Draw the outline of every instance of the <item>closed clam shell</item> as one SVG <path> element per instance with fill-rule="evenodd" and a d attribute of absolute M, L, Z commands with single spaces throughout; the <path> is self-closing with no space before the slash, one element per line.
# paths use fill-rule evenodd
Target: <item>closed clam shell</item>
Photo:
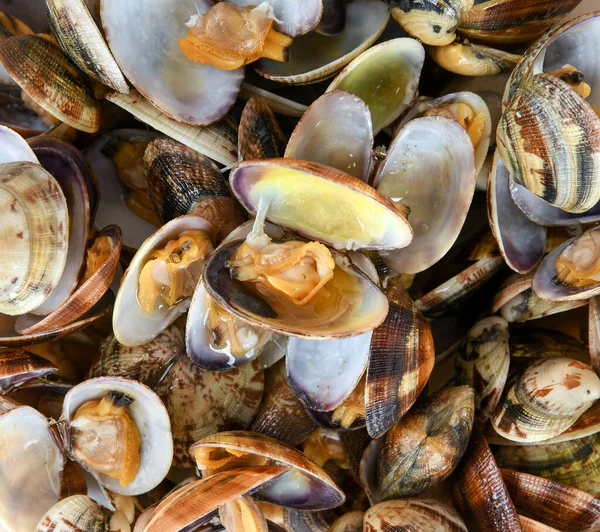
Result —
<path fill-rule="evenodd" d="M 106 85 L 120 92 L 128 92 L 127 82 L 111 54 L 84 0 L 47 0 L 46 5 L 48 17 L 52 32 L 63 50 L 81 70 Z"/>
<path fill-rule="evenodd" d="M 144 171 L 147 177 L 149 194 L 156 212 L 163 223 L 187 214 L 195 214 L 202 217 L 213 225 L 218 231 L 217 237 L 219 241 L 244 221 L 244 217 L 232 198 L 226 181 L 216 164 L 207 157 L 172 139 L 160 137 L 150 142 L 144 154 Z"/>
<path fill-rule="evenodd" d="M 62 52 L 59 48 L 38 35 L 21 35 L 0 40 L 0 59 L 11 76 L 32 99 L 45 110 L 63 122 L 78 130 L 90 133 L 96 132 L 99 128 L 100 112 L 100 105 L 95 99 L 87 78 Z"/>
<path fill-rule="evenodd" d="M 35 532 L 66 532 L 76 530 L 95 532 L 101 532 L 107 529 L 109 521 L 109 515 L 107 510 L 102 507 L 96 502 L 86 495 L 73 495 L 58 502 L 45 514 L 35 528 Z"/>
<path fill-rule="evenodd" d="M 12 35 L 27 34 L 32 34 L 33 32 L 27 25 L 17 18 L 9 14 L 3 13 L 4 9 L 0 3 L 0 39 L 8 37 Z M 0 88 L 9 88 L 16 85 L 15 81 L 14 81 L 0 62 Z"/>
<path fill-rule="evenodd" d="M 593 530 L 600 526 L 600 499 L 585 492 L 562 483 L 529 474 L 506 469 L 502 469 L 502 475 L 514 503 L 519 512 L 560 530 Z"/>
<path fill-rule="evenodd" d="M 357 0 L 346 4 L 346 23 L 343 31 L 333 36 L 326 36 L 316 32 L 311 32 L 295 39 L 289 49 L 289 61 L 282 63 L 267 59 L 262 59 L 256 63 L 256 70 L 261 76 L 274 81 L 296 85 L 320 82 L 333 76 L 373 44 L 384 30 L 389 19 L 389 13 L 384 3 L 379 0 Z M 248 4 L 252 0 L 243 0 Z M 306 4 L 302 3 L 303 11 Z M 292 3 L 294 0 L 284 0 Z"/>
<path fill-rule="evenodd" d="M 267 435 L 293 446 L 299 445 L 316 429 L 316 424 L 306 412 L 302 404 L 291 389 L 286 379 L 285 360 L 280 360 L 264 372 L 265 381 L 264 392 L 260 406 L 249 429 L 250 431 Z"/>
<path fill-rule="evenodd" d="M 344 514 L 337 519 L 332 524 L 328 531 L 329 532 L 362 532 L 363 526 L 364 512 L 360 511 L 353 511 Z"/>
<path fill-rule="evenodd" d="M 498 150 L 502 159 L 514 180 L 545 201 L 566 211 L 576 213 L 584 212 L 594 206 L 600 199 L 600 189 L 598 185 L 600 178 L 600 120 L 591 105 L 555 75 L 539 74 L 524 80 L 512 97 L 502 116 L 497 133 Z"/>
<path fill-rule="evenodd" d="M 438 484 L 447 478 L 458 464 L 468 444 L 474 420 L 474 391 L 468 385 L 436 392 L 414 407 L 397 423 L 386 434 L 377 459 L 377 474 L 381 498 L 386 500 L 417 495 Z"/>
<path fill-rule="evenodd" d="M 424 499 L 404 498 L 397 500 L 386 501 L 373 506 L 366 511 L 364 517 L 364 532 L 394 532 L 400 530 L 417 530 L 425 532 L 466 532 L 467 529 L 462 519 L 456 510 L 445 503 L 432 499 Z"/>
<path fill-rule="evenodd" d="M 305 510 L 321 510 L 339 507 L 345 500 L 344 494 L 324 471 L 297 449 L 264 435 L 240 431 L 228 431 L 206 437 L 194 444 L 190 449 L 190 454 L 193 456 L 207 448 L 225 450 L 230 449 L 234 452 L 264 458 L 268 464 L 275 463 L 285 466 L 291 466 L 290 470 L 275 481 L 258 492 L 259 499 L 296 509 Z"/>
<path fill-rule="evenodd" d="M 265 483 L 269 482 L 286 472 L 286 466 L 245 467 L 219 473 L 211 477 L 194 481 L 172 492 L 159 503 L 147 522 L 143 530 L 147 532 L 161 532 L 165 530 L 193 530 L 199 525 L 206 523 L 212 518 L 212 513 L 221 506 L 247 493 L 255 490 Z"/>
<path fill-rule="evenodd" d="M 492 425 L 499 434 L 514 441 L 533 442 L 545 440 L 564 432 L 600 397 L 600 379 L 589 366 L 573 359 L 563 358 L 550 358 L 532 362 L 518 378 L 492 416 Z"/>
<path fill-rule="evenodd" d="M 589 353 L 586 345 L 580 341 L 565 333 L 557 330 L 539 327 L 528 327 L 512 331 L 509 339 L 510 353 L 511 357 L 518 359 L 536 359 L 554 357 L 560 357 L 568 354 L 570 358 L 578 360 L 585 363 L 589 360 Z"/>
<path fill-rule="evenodd" d="M 463 458 L 455 473 L 453 487 L 454 498 L 457 508 L 471 530 L 483 532 L 500 531 L 522 532 L 520 521 L 495 459 L 479 428 L 475 425 L 472 436 Z"/>
<path fill-rule="evenodd" d="M 3 252 L 0 258 L 0 312 L 11 315 L 18 315 L 31 311 L 45 301 L 57 285 L 65 267 L 68 247 L 68 213 L 65 197 L 58 184 L 50 174 L 37 164 L 26 162 L 16 162 L 0 166 L 0 210 L 3 214 L 3 221 L 0 231 L 0 239 L 3 243 Z"/>
<path fill-rule="evenodd" d="M 596 497 L 600 496 L 600 476 L 598 472 L 600 468 L 600 435 L 596 434 L 574 440 L 550 444 L 524 445 L 514 447 L 500 446 L 495 449 L 494 454 L 499 466 L 508 469 L 538 476 L 577 488 Z"/>
<path fill-rule="evenodd" d="M 5 350 L 0 351 L 0 389 L 4 394 L 12 388 L 29 380 L 47 375 L 57 370 L 57 368 L 50 361 L 21 349 Z"/>
<path fill-rule="evenodd" d="M 245 429 L 256 415 L 263 395 L 264 383 L 263 370 L 258 359 L 242 367 L 225 372 L 216 372 L 203 370 L 183 355 L 175 363 L 156 388 L 157 393 L 163 401 L 170 416 L 173 436 L 174 454 L 174 467 L 191 467 L 194 459 L 188 453 L 189 447 L 197 440 L 224 430 Z"/>
<path fill-rule="evenodd" d="M 13 162 L 25 161 L 40 164 L 37 158 L 23 137 L 16 132 L 6 126 L 0 125 L 0 141 L 2 146 L 2 150 L 0 153 L 0 164 L 12 163 Z"/>
<path fill-rule="evenodd" d="M 386 295 L 391 306 L 384 323 L 373 332 L 365 391 L 366 417 L 367 428 L 371 437 L 380 437 L 409 410 L 426 385 L 434 365 L 434 346 L 429 323 L 421 314 L 409 296 L 400 286 L 389 288 Z"/>
<path fill-rule="evenodd" d="M 508 324 L 502 317 L 487 317 L 480 321 L 469 331 L 464 347 L 460 351 L 456 359 L 457 383 L 472 386 L 475 393 L 476 418 L 480 421 L 485 421 L 494 411 L 499 401 L 507 379 L 510 361 Z"/>
<path fill-rule="evenodd" d="M 491 76 L 511 71 L 519 61 L 520 56 L 478 44 L 473 44 L 466 41 L 462 42 L 457 41 L 443 46 L 434 46 L 428 47 L 429 54 L 438 65 L 455 74 L 466 76 Z"/>
<path fill-rule="evenodd" d="M 238 152 L 240 160 L 282 157 L 285 150 L 286 139 L 271 108 L 266 101 L 259 96 L 254 96 L 249 99 L 244 107 L 240 121 L 238 133 Z"/>

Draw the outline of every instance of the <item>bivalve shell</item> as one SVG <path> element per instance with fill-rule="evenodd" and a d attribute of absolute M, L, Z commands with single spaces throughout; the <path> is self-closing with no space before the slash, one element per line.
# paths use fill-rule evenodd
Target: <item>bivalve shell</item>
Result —
<path fill-rule="evenodd" d="M 42 518 L 35 528 L 35 532 L 64 532 L 75 531 L 102 532 L 108 528 L 109 522 L 109 513 L 97 503 L 86 495 L 75 495 L 66 498 L 56 503 Z"/>

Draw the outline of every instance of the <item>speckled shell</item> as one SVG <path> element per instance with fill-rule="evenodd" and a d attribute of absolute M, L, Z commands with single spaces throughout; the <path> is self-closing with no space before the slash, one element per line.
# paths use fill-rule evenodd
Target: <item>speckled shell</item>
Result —
<path fill-rule="evenodd" d="M 593 496 L 583 491 L 555 481 L 536 476 L 506 469 L 501 472 L 512 499 L 518 511 L 523 514 L 560 530 L 596 530 L 600 525 L 600 499 Z"/>
<path fill-rule="evenodd" d="M 454 477 L 453 492 L 457 508 L 471 530 L 479 532 L 522 532 L 522 528 L 514 506 L 493 455 L 477 425 L 473 431 L 472 437 Z"/>
<path fill-rule="evenodd" d="M 75 495 L 66 498 L 55 504 L 42 518 L 36 527 L 34 532 L 66 532 L 70 531 L 77 532 L 81 531 L 90 532 L 104 532 L 109 527 L 109 513 L 97 503 L 86 495 Z"/>
<path fill-rule="evenodd" d="M 505 468 L 542 477 L 577 488 L 596 497 L 600 496 L 600 433 L 579 439 L 550 444 L 512 446 L 500 446 L 495 449 L 494 453 L 499 466 Z"/>
<path fill-rule="evenodd" d="M 396 532 L 402 530 L 436 532 L 466 532 L 467 528 L 462 519 L 455 509 L 448 505 L 439 501 L 431 499 L 416 499 L 407 498 L 383 502 L 373 506 L 366 511 L 364 517 L 364 528 L 358 529 L 367 532 Z"/>
<path fill-rule="evenodd" d="M 508 391 L 505 397 L 492 416 L 492 425 L 499 434 L 514 441 L 529 442 L 543 441 L 564 432 L 568 428 L 600 397 L 600 380 L 589 366 L 573 359 L 553 357 L 536 361 L 530 364 Z"/>
<path fill-rule="evenodd" d="M 199 215 L 212 224 L 217 230 L 217 241 L 221 240 L 246 219 L 232 198 L 226 181 L 216 164 L 204 155 L 184 145 L 169 138 L 158 138 L 150 142 L 144 153 L 144 169 L 148 182 L 148 189 L 155 211 L 163 223 L 187 214 Z"/>
<path fill-rule="evenodd" d="M 429 54 L 438 65 L 455 74 L 466 76 L 491 76 L 506 72 L 510 72 L 519 61 L 520 56 L 478 44 L 455 42 L 445 46 L 435 47 L 437 46 L 428 47 Z"/>
<path fill-rule="evenodd" d="M 344 494 L 324 471 L 298 450 L 271 437 L 243 431 L 230 431 L 209 436 L 195 443 L 190 449 L 190 454 L 194 455 L 195 449 L 202 447 L 211 447 L 225 449 L 230 449 L 268 458 L 268 462 L 291 467 L 290 471 L 258 492 L 258 496 L 263 500 L 276 504 L 302 510 L 323 510 L 340 506 L 345 500 Z"/>
<path fill-rule="evenodd" d="M 591 106 L 564 82 L 551 74 L 539 74 L 526 79 L 515 92 L 504 112 L 497 131 L 497 146 L 503 161 L 514 180 L 545 201 L 566 211 L 576 213 L 583 212 L 594 206 L 600 199 L 600 119 Z"/>
<path fill-rule="evenodd" d="M 47 13 L 52 32 L 63 50 L 81 70 L 108 86 L 120 92 L 128 93 L 127 82 L 110 52 L 84 0 L 46 0 Z"/>
<path fill-rule="evenodd" d="M 408 34 L 429 45 L 440 46 L 446 45 L 452 42 L 456 36 L 455 30 L 461 20 L 469 11 L 473 5 L 473 0 L 449 0 L 441 3 L 435 0 L 389 0 L 391 13 L 394 18 Z"/>
<path fill-rule="evenodd" d="M 247 365 L 225 372 L 206 371 L 191 362 L 186 356 L 182 356 L 175 363 L 166 376 L 156 388 L 156 392 L 164 402 L 171 420 L 174 448 L 174 467 L 192 467 L 193 459 L 188 453 L 188 449 L 195 441 L 224 430 L 245 429 L 256 415 L 261 401 L 264 385 L 264 376 L 262 367 L 257 359 Z"/>
<path fill-rule="evenodd" d="M 3 214 L 0 226 L 0 240 L 3 245 L 3 251 L 0 257 L 0 312 L 11 315 L 18 315 L 31 311 L 46 300 L 61 278 L 66 262 L 68 247 L 68 211 L 65 197 L 55 179 L 38 164 L 26 162 L 18 162 L 0 165 L 0 210 Z"/>
<path fill-rule="evenodd" d="M 445 480 L 457 466 L 468 444 L 474 420 L 474 391 L 469 385 L 441 390 L 433 394 L 412 409 L 386 433 L 377 461 L 377 473 L 380 496 L 384 500 L 414 496 L 420 494 Z"/>
<path fill-rule="evenodd" d="M 374 331 L 372 339 L 365 391 L 366 417 L 367 428 L 371 437 L 376 438 L 382 435 L 408 411 L 424 388 L 432 371 L 434 363 L 434 347 L 429 322 L 421 314 L 409 296 L 400 286 L 390 288 L 386 295 L 391 308 L 383 324 Z"/>
<path fill-rule="evenodd" d="M 464 345 L 458 354 L 456 360 L 457 383 L 472 386 L 475 393 L 475 406 L 477 410 L 476 416 L 478 421 L 486 421 L 495 409 L 499 401 L 507 379 L 510 361 L 508 324 L 502 317 L 488 317 L 480 321 L 469 331 Z"/>
<path fill-rule="evenodd" d="M 4 350 L 0 351 L 0 392 L 5 393 L 12 388 L 29 380 L 50 374 L 58 369 L 49 361 L 32 353 L 19 349 L 13 350 Z"/>
<path fill-rule="evenodd" d="M 254 96 L 247 101 L 241 116 L 238 132 L 238 153 L 241 160 L 261 159 L 278 157 L 282 157 L 285 150 L 286 139 L 273 112 L 265 100 L 258 96 Z"/>
<path fill-rule="evenodd" d="M 96 132 L 99 128 L 100 114 L 100 105 L 95 99 L 87 78 L 58 48 L 40 36 L 32 35 L 21 35 L 0 40 L 0 59 L 11 76 L 28 95 L 39 105 L 61 121 L 76 129 L 90 133 Z"/>

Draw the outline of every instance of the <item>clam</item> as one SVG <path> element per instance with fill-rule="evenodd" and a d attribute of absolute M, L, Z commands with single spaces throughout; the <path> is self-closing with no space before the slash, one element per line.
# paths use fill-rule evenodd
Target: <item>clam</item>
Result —
<path fill-rule="evenodd" d="M 267 436 L 239 431 L 230 431 L 203 438 L 190 448 L 190 452 L 196 461 L 197 466 L 204 476 L 209 476 L 224 470 L 234 471 L 239 467 L 247 465 L 269 465 L 276 463 L 290 467 L 289 471 L 259 491 L 258 496 L 264 500 L 297 509 L 314 510 L 333 508 L 341 505 L 345 499 L 344 495 L 325 472 L 296 449 Z"/>
<path fill-rule="evenodd" d="M 0 185 L 2 192 L 2 203 L 0 210 L 3 214 L 3 220 L 0 238 L 4 245 L 4 251 L 0 260 L 0 312 L 10 315 L 18 315 L 26 313 L 36 308 L 48 298 L 57 285 L 61 277 L 66 263 L 68 243 L 68 213 L 65 197 L 58 184 L 50 174 L 37 164 L 25 162 L 7 163 L 0 167 Z"/>
<path fill-rule="evenodd" d="M 61 485 L 61 475 L 64 464 L 64 457 L 56 435 L 50 428 L 47 419 L 33 408 L 26 406 L 17 406 L 0 415 L 1 441 L 3 452 L 0 461 L 2 472 L 2 487 L 0 499 L 0 522 L 5 530 L 33 530 L 40 519 L 59 500 Z"/>
<path fill-rule="evenodd" d="M 61 500 L 49 509 L 39 522 L 35 528 L 36 532 L 65 532 L 70 529 L 91 531 L 108 530 L 114 530 L 109 525 L 110 520 L 109 513 L 97 503 L 86 495 L 85 494 L 71 496 Z"/>
<path fill-rule="evenodd" d="M 27 34 L 31 34 L 34 32 L 27 25 L 17 18 L 8 14 L 4 13 L 2 8 L 0 6 L 0 39 L 4 39 L 12 35 Z M 17 85 L 0 62 L 0 89 L 10 88 Z"/>
<path fill-rule="evenodd" d="M 39 164 L 39 161 L 23 137 L 11 129 L 7 127 L 0 125 L 0 140 L 2 144 L 2 150 L 0 153 L 0 164 L 10 163 L 24 161 Z"/>
<path fill-rule="evenodd" d="M 476 168 L 474 162 L 474 150 L 470 138 L 461 125 L 454 120 L 432 116 L 411 120 L 400 130 L 389 148 L 387 157 L 379 167 L 374 182 L 376 188 L 395 202 L 410 208 L 410 224 L 414 231 L 414 239 L 405 249 L 383 254 L 384 260 L 391 268 L 400 273 L 418 273 L 430 267 L 446 254 L 458 236 L 466 217 L 475 189 Z"/>
<path fill-rule="evenodd" d="M 308 160 L 328 165 L 367 182 L 371 168 L 371 153 L 373 146 L 373 133 L 369 108 L 359 97 L 345 91 L 334 90 L 325 94 L 313 102 L 299 122 L 291 136 L 285 151 L 285 157 Z"/>
<path fill-rule="evenodd" d="M 247 101 L 256 96 L 264 100 L 273 111 L 273 112 L 283 116 L 299 118 L 306 112 L 307 106 L 276 94 L 269 91 L 246 82 L 243 82 L 239 95 L 239 99 L 243 101 Z"/>
<path fill-rule="evenodd" d="M 187 357 L 181 356 L 176 361 L 156 388 L 157 393 L 163 401 L 171 419 L 174 451 L 174 467 L 191 467 L 194 459 L 188 453 L 189 446 L 197 440 L 224 430 L 247 429 L 259 409 L 264 387 L 263 370 L 258 359 L 242 367 L 223 372 L 205 371 L 193 363 Z"/>
<path fill-rule="evenodd" d="M 446 479 L 456 467 L 467 447 L 474 419 L 474 394 L 472 388 L 465 386 L 443 390 L 435 393 L 413 408 L 385 434 L 377 461 L 378 492 L 383 500 L 413 496 L 421 493 Z"/>
<path fill-rule="evenodd" d="M 600 302 L 597 296 L 589 299 L 588 339 L 589 341 L 589 354 L 591 366 L 598 374 L 600 370 Z"/>
<path fill-rule="evenodd" d="M 173 455 L 171 428 L 167 411 L 157 395 L 143 384 L 121 377 L 101 377 L 88 380 L 72 388 L 65 396 L 63 407 L 63 431 L 65 447 L 74 460 L 95 477 L 101 485 L 115 493 L 125 495 L 138 495 L 154 488 L 164 479 L 170 468 Z"/>
<path fill-rule="evenodd" d="M 58 370 L 50 361 L 31 353 L 19 349 L 13 350 L 2 350 L 0 360 L 0 389 L 4 394 L 13 388 L 29 380 L 48 375 Z"/>
<path fill-rule="evenodd" d="M 499 401 L 507 379 L 510 361 L 508 324 L 502 317 L 488 317 L 478 322 L 468 333 L 464 347 L 459 353 L 456 359 L 457 383 L 472 386 L 475 393 L 476 418 L 480 421 L 485 421 L 494 411 Z"/>
<path fill-rule="evenodd" d="M 589 359 L 589 352 L 587 346 L 580 341 L 565 333 L 557 330 L 533 327 L 528 327 L 524 329 L 519 329 L 512 331 L 509 340 L 510 354 L 513 359 L 525 360 L 564 356 L 567 352 L 570 358 L 586 363 Z"/>
<path fill-rule="evenodd" d="M 466 532 L 467 529 L 462 519 L 455 509 L 448 505 L 432 499 L 423 499 L 406 498 L 383 502 L 373 506 L 366 511 L 364 517 L 364 528 L 361 529 L 367 532 L 392 532 L 397 530 L 410 529 L 432 532 Z"/>
<path fill-rule="evenodd" d="M 226 530 L 239 531 L 247 530 L 250 532 L 268 532 L 268 527 L 267 520 L 251 497 L 246 495 L 227 502 L 219 508 L 219 520 Z"/>
<path fill-rule="evenodd" d="M 253 159 L 261 159 L 277 157 L 282 157 L 285 149 L 286 139 L 270 107 L 265 100 L 258 96 L 253 96 L 247 101 L 241 116 L 238 133 L 238 151 L 240 160 Z"/>
<path fill-rule="evenodd" d="M 460 39 L 444 46 L 433 46 L 428 48 L 428 52 L 435 62 L 445 69 L 456 74 L 466 76 L 491 76 L 511 71 L 519 61 L 521 56 L 463 40 Z"/>
<path fill-rule="evenodd" d="M 420 313 L 406 292 L 401 287 L 393 287 L 387 293 L 390 309 L 384 323 L 374 331 L 371 346 L 365 392 L 366 418 L 367 428 L 371 437 L 380 437 L 394 424 L 400 420 L 411 407 L 425 387 L 434 365 L 434 347 L 429 323 Z"/>
<path fill-rule="evenodd" d="M 389 14 L 385 4 L 379 0 L 356 0 L 346 5 L 346 22 L 343 31 L 334 36 L 326 36 L 317 32 L 311 32 L 296 38 L 289 49 L 289 61 L 279 62 L 262 58 L 256 65 L 257 72 L 267 79 L 283 83 L 296 84 L 316 83 L 335 75 L 376 41 L 387 25 Z M 302 10 L 310 8 L 303 3 Z M 246 4 L 251 0 L 244 0 Z"/>
<path fill-rule="evenodd" d="M 397 119 L 408 107 L 416 97 L 418 83 L 424 60 L 424 48 L 415 39 L 401 38 L 387 41 L 374 46 L 357 57 L 337 76 L 328 87 L 327 92 L 334 90 L 343 90 L 353 93 L 364 101 L 370 108 L 374 135 Z"/>
<path fill-rule="evenodd" d="M 352 511 L 344 514 L 337 519 L 332 524 L 328 532 L 362 532 L 363 526 L 364 512 L 360 511 Z"/>
<path fill-rule="evenodd" d="M 144 242 L 132 260 L 125 274 L 117 295 L 113 317 L 113 327 L 115 336 L 120 343 L 129 347 L 144 344 L 154 338 L 181 315 L 187 311 L 205 260 L 212 250 L 211 235 L 214 227 L 200 216 L 188 215 L 177 218 L 166 224 Z"/>
<path fill-rule="evenodd" d="M 492 416 L 492 425 L 498 433 L 511 440 L 525 442 L 543 441 L 564 432 L 568 428 L 585 412 L 600 395 L 600 380 L 589 366 L 573 359 L 553 357 L 532 362 L 518 378 Z"/>

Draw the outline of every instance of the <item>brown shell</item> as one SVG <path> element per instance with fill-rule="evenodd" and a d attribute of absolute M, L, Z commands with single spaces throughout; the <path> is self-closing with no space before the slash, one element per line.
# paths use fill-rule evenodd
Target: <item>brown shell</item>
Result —
<path fill-rule="evenodd" d="M 570 358 L 586 363 L 589 361 L 589 355 L 587 347 L 581 342 L 569 335 L 563 332 L 551 329 L 531 327 L 520 329 L 516 329 L 512 331 L 509 339 L 510 353 L 511 357 L 518 360 L 558 357 L 568 354 Z"/>
<path fill-rule="evenodd" d="M 85 494 L 70 496 L 58 502 L 47 511 L 38 524 L 35 529 L 36 532 L 57 532 L 70 530 L 74 532 L 85 531 L 97 531 L 109 529 L 109 512 Z"/>
<path fill-rule="evenodd" d="M 292 391 L 287 382 L 285 360 L 283 358 L 265 371 L 265 390 L 259 410 L 249 428 L 250 431 L 271 436 L 292 446 L 298 446 L 314 431 L 317 426 L 315 422 L 306 412 L 302 404 Z"/>
<path fill-rule="evenodd" d="M 241 367 L 224 372 L 207 371 L 194 364 L 185 356 L 181 356 L 175 363 L 166 376 L 156 388 L 156 392 L 165 404 L 170 417 L 174 446 L 173 466 L 178 467 L 192 467 L 195 460 L 187 453 L 190 446 L 198 440 L 224 430 L 245 429 L 255 416 L 260 404 L 264 386 L 264 377 L 259 358 Z"/>
<path fill-rule="evenodd" d="M 113 281 L 119 262 L 122 240 L 120 227 L 112 225 L 105 228 L 97 234 L 96 238 L 109 237 L 111 248 L 110 252 L 95 272 L 75 290 L 67 300 L 46 316 L 41 317 L 35 316 L 24 316 L 18 319 L 16 325 L 17 332 L 24 335 L 47 332 L 59 329 L 77 320 L 94 307 L 106 293 Z"/>
<path fill-rule="evenodd" d="M 88 491 L 84 471 L 76 462 L 67 459 L 62 473 L 61 482 L 61 490 L 60 497 L 63 499 L 75 495 L 87 495 Z"/>
<path fill-rule="evenodd" d="M 444 389 L 433 394 L 412 409 L 386 433 L 377 461 L 377 473 L 379 490 L 382 500 L 407 497 L 418 495 L 440 483 L 448 477 L 456 467 L 466 449 L 474 422 L 474 390 L 467 386 Z"/>
<path fill-rule="evenodd" d="M 115 339 L 114 335 L 109 336 L 100 346 L 100 355 L 93 363 L 88 372 L 87 378 L 91 378 L 103 376 L 121 376 L 142 382 L 146 382 L 158 373 L 174 358 L 185 353 L 183 332 L 175 325 L 171 325 L 150 342 L 136 347 L 128 347 L 121 344 Z"/>
<path fill-rule="evenodd" d="M 44 376 L 56 371 L 59 369 L 47 360 L 32 353 L 19 349 L 14 350 L 0 350 L 0 392 L 5 393 L 15 386 L 32 379 Z"/>
<path fill-rule="evenodd" d="M 484 532 L 521 532 L 522 528 L 516 511 L 493 455 L 478 427 L 476 426 L 462 461 L 456 471 L 454 478 L 454 495 L 458 510 L 465 519 L 470 530 Z"/>
<path fill-rule="evenodd" d="M 600 296 L 596 296 L 589 299 L 589 315 L 588 328 L 589 350 L 589 356 L 591 365 L 598 375 L 600 372 Z"/>
<path fill-rule="evenodd" d="M 289 468 L 278 466 L 265 466 L 263 467 L 245 467 L 219 473 L 209 478 L 197 480 L 172 492 L 160 502 L 151 516 L 144 529 L 145 532 L 163 532 L 167 530 L 176 530 L 193 529 L 211 518 L 211 513 L 222 505 L 255 489 L 284 473 Z"/>
<path fill-rule="evenodd" d="M 219 241 L 245 221 L 245 217 L 231 196 L 226 180 L 216 164 L 206 156 L 184 145 L 169 138 L 160 137 L 149 143 L 144 154 L 144 169 L 148 182 L 148 189 L 155 211 L 163 223 L 187 214 L 196 214 L 210 222 L 218 231 Z"/>
<path fill-rule="evenodd" d="M 366 417 L 367 429 L 371 437 L 376 438 L 382 435 L 408 411 L 424 388 L 433 369 L 435 353 L 429 322 L 421 314 L 406 291 L 399 286 L 394 286 L 386 294 L 391 308 L 383 324 L 373 332 L 365 391 Z"/>
<path fill-rule="evenodd" d="M 269 158 L 282 157 L 284 153 L 286 144 L 286 138 L 279 125 L 272 110 L 262 98 L 255 96 L 248 100 L 243 110 L 238 131 L 238 152 L 241 160 L 264 159 Z"/>
<path fill-rule="evenodd" d="M 34 32 L 26 24 L 17 18 L 6 13 L 0 12 L 0 38 L 4 38 L 12 35 L 27 34 L 31 34 Z"/>
<path fill-rule="evenodd" d="M 383 502 L 373 506 L 365 512 L 363 532 L 394 532 L 407 530 L 434 532 L 467 532 L 467 527 L 455 509 L 448 505 L 433 499 L 415 499 L 408 498 Z"/>
<path fill-rule="evenodd" d="M 600 527 L 600 499 L 573 487 L 537 476 L 506 469 L 501 469 L 502 475 L 517 510 L 524 515 L 560 530 L 593 530 Z"/>
<path fill-rule="evenodd" d="M 66 57 L 60 49 L 41 37 L 34 35 L 21 35 L 0 40 L 0 59 L 11 76 L 28 95 L 39 105 L 52 115 L 76 129 L 90 133 L 96 132 L 99 128 L 100 114 L 100 107 L 94 96 L 87 77 Z"/>
<path fill-rule="evenodd" d="M 491 313 L 496 313 L 509 301 L 526 290 L 531 288 L 533 273 L 523 275 L 515 273 L 512 274 L 503 281 L 498 290 L 491 303 Z"/>
<path fill-rule="evenodd" d="M 328 530 L 328 532 L 363 532 L 363 526 L 364 512 L 360 511 L 353 511 L 344 514 L 334 521 Z"/>
<path fill-rule="evenodd" d="M 549 28 L 558 23 L 579 4 L 581 0 L 489 0 L 477 4 L 461 19 L 457 31 L 463 36 L 481 42 L 496 44 L 514 44 L 532 41 L 541 35 Z"/>
<path fill-rule="evenodd" d="M 524 532 L 561 532 L 556 529 L 548 526 L 540 522 L 524 516 L 519 514 L 519 519 Z"/>

